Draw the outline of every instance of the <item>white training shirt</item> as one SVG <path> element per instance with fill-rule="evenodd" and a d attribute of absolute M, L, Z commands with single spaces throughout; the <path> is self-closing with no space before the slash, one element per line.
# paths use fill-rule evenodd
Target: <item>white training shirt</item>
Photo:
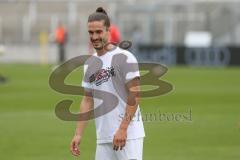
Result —
<path fill-rule="evenodd" d="M 124 116 L 125 115 L 126 105 L 127 92 L 125 84 L 129 81 L 137 77 L 140 77 L 137 61 L 133 54 L 126 50 L 116 47 L 116 48 L 108 52 L 101 56 L 97 56 L 96 52 L 93 56 L 92 56 L 85 62 L 84 69 L 84 77 L 82 82 L 82 86 L 86 89 L 90 89 L 92 93 L 94 101 L 94 108 L 96 109 L 106 100 L 106 104 L 102 105 L 99 109 L 97 118 L 95 118 L 96 129 L 97 139 L 97 143 L 112 143 L 114 135 L 119 127 Z M 145 135 L 142 119 L 139 106 L 133 119 L 130 123 L 127 132 L 127 139 L 135 139 L 144 137 Z M 101 98 L 98 97 L 104 97 L 104 100 Z"/>

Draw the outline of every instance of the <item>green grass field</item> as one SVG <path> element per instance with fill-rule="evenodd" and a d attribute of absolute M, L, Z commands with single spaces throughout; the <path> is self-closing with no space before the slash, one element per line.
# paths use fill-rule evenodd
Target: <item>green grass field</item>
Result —
<path fill-rule="evenodd" d="M 162 78 L 174 85 L 174 90 L 168 94 L 163 96 L 145 99 L 142 99 L 141 108 L 143 113 L 154 113 L 159 111 L 163 113 L 186 113 L 192 110 L 192 121 L 166 121 L 144 122 L 145 126 L 146 136 L 144 144 L 144 160 L 239 160 L 240 154 L 240 68 L 197 68 L 175 67 L 168 70 L 167 74 Z M 81 145 L 81 156 L 76 158 L 71 155 L 69 149 L 69 145 L 75 129 L 75 122 L 68 122 L 58 119 L 55 115 L 54 110 L 56 103 L 64 99 L 70 99 L 74 100 L 72 111 L 77 112 L 81 97 L 61 94 L 54 91 L 49 87 L 48 80 L 51 70 L 50 66 L 27 65 L 21 64 L 0 64 L 0 74 L 5 75 L 10 80 L 5 84 L 0 84 L 0 160 L 72 160 L 76 159 L 89 160 L 94 159 L 95 149 L 95 132 L 93 120 L 89 125 L 84 135 Z M 68 77 L 67 82 L 72 84 L 79 85 L 81 81 L 81 70 L 77 70 Z"/>

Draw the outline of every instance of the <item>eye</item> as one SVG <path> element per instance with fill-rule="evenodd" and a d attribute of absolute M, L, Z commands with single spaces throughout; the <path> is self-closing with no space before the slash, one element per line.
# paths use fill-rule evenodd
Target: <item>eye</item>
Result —
<path fill-rule="evenodd" d="M 89 34 L 92 35 L 93 35 L 93 32 L 92 31 L 88 31 Z"/>
<path fill-rule="evenodd" d="M 98 34 L 100 34 L 104 31 L 100 30 L 97 30 L 96 33 Z"/>

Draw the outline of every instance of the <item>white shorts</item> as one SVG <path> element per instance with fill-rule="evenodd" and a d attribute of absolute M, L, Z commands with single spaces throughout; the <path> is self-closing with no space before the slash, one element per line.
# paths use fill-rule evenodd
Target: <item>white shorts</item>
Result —
<path fill-rule="evenodd" d="M 142 160 L 143 150 L 143 138 L 137 138 L 139 139 L 127 140 L 126 143 L 125 147 L 121 150 L 119 150 L 117 151 L 113 150 L 113 146 L 112 143 L 105 143 L 97 144 L 96 151 L 95 160 Z"/>

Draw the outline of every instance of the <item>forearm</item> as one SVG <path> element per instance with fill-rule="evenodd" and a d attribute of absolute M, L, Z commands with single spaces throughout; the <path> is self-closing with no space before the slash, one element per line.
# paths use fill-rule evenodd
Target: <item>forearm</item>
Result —
<path fill-rule="evenodd" d="M 78 121 L 77 123 L 76 132 L 75 130 L 75 135 L 81 136 L 82 138 L 83 132 L 88 123 L 88 121 Z"/>
<path fill-rule="evenodd" d="M 128 130 L 127 129 L 132 119 L 135 115 L 139 102 L 139 98 L 135 98 L 137 97 L 133 98 L 135 99 L 135 103 L 133 104 L 131 104 L 133 100 L 133 99 L 128 98 L 128 102 L 126 108 L 124 117 L 120 125 L 120 129 Z"/>
<path fill-rule="evenodd" d="M 91 110 L 92 108 L 92 102 L 91 98 L 84 96 L 80 106 L 80 113 L 85 113 Z M 77 122 L 77 123 L 75 135 L 82 136 L 83 134 L 83 132 L 88 123 L 88 120 L 80 120 L 78 121 Z"/>
<path fill-rule="evenodd" d="M 127 84 L 128 92 L 126 108 L 124 117 L 120 125 L 120 129 L 127 129 L 132 119 L 135 115 L 136 110 L 137 110 L 140 99 L 140 83 L 138 77 Z"/>

